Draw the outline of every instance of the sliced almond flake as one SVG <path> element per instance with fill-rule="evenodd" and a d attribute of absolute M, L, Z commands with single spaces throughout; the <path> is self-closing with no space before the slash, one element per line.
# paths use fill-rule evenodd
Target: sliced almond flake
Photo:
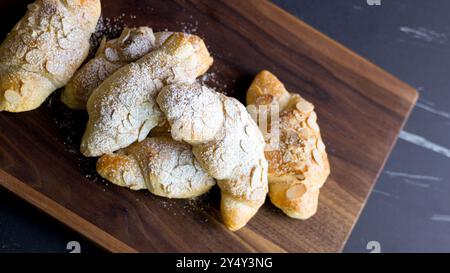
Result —
<path fill-rule="evenodd" d="M 249 151 L 249 147 L 251 147 L 251 145 L 244 140 L 241 140 L 240 142 L 240 146 L 242 150 L 246 153 L 250 152 Z"/>
<path fill-rule="evenodd" d="M 49 32 L 44 32 L 36 39 L 37 43 L 37 47 L 42 50 L 47 50 L 49 47 L 52 40 L 52 34 Z"/>
<path fill-rule="evenodd" d="M 71 32 L 66 36 L 62 30 L 58 30 L 56 33 L 56 36 L 59 46 L 64 49 L 72 49 L 78 47 L 79 45 L 78 41 L 81 40 L 79 34 L 76 33 L 75 30 Z"/>
<path fill-rule="evenodd" d="M 115 62 L 119 60 L 119 56 L 117 51 L 114 49 L 109 47 L 105 49 L 105 56 L 107 60 L 111 62 Z"/>
<path fill-rule="evenodd" d="M 314 123 L 309 122 L 311 123 L 308 123 L 309 127 L 315 131 L 315 132 L 319 132 L 319 130 L 320 130 L 318 125 L 314 121 Z"/>
<path fill-rule="evenodd" d="M 5 99 L 10 103 L 17 103 L 19 102 L 21 97 L 19 93 L 14 90 L 8 89 L 10 90 L 6 90 L 4 94 Z"/>
<path fill-rule="evenodd" d="M 122 178 L 124 182 L 124 184 L 128 186 L 129 187 L 133 185 L 134 184 L 133 181 L 133 175 L 131 171 L 125 170 L 122 174 Z"/>
<path fill-rule="evenodd" d="M 71 32 L 73 28 L 76 24 L 73 19 L 68 19 L 73 17 L 64 17 L 61 21 L 63 33 L 66 35 L 70 33 Z"/>
<path fill-rule="evenodd" d="M 316 144 L 316 146 L 319 151 L 323 151 L 325 150 L 325 146 L 323 142 L 320 138 L 318 138 Z"/>
<path fill-rule="evenodd" d="M 29 18 L 28 16 L 27 22 L 28 20 L 28 25 L 31 26 L 35 25 L 36 21 L 36 16 L 30 16 Z"/>
<path fill-rule="evenodd" d="M 58 43 L 61 48 L 64 49 L 72 49 L 76 47 L 78 45 L 72 41 L 66 38 L 60 38 L 59 40 L 58 38 Z"/>
<path fill-rule="evenodd" d="M 297 123 L 299 121 L 303 121 L 305 117 L 305 116 L 300 113 L 297 111 L 293 111 L 294 117 L 295 115 L 296 120 L 290 120 L 290 123 Z"/>
<path fill-rule="evenodd" d="M 19 42 L 19 46 L 18 44 L 16 51 L 15 52 L 15 56 L 19 59 L 23 58 L 27 52 L 28 51 L 28 47 L 24 44 Z"/>
<path fill-rule="evenodd" d="M 112 109 L 110 114 L 110 118 L 113 119 L 117 117 L 115 117 L 116 111 L 115 109 L 114 109 Z"/>
<path fill-rule="evenodd" d="M 44 17 L 43 16 L 39 22 L 39 25 L 41 29 L 46 29 L 49 25 L 49 19 L 48 19 Z"/>
<path fill-rule="evenodd" d="M 305 145 L 314 146 L 312 147 L 316 146 L 316 141 L 313 137 L 312 135 L 311 137 L 307 138 L 306 142 L 305 140 Z"/>
<path fill-rule="evenodd" d="M 252 135 L 251 126 L 250 125 L 246 125 L 244 129 L 245 133 L 248 135 Z"/>
<path fill-rule="evenodd" d="M 295 177 L 299 180 L 305 180 L 305 176 L 302 174 L 296 174 Z"/>
<path fill-rule="evenodd" d="M 81 30 L 76 28 L 77 29 L 74 29 L 66 35 L 66 37 L 69 41 L 76 42 L 80 41 L 82 38 L 83 34 Z"/>
<path fill-rule="evenodd" d="M 316 122 L 317 120 L 317 116 L 314 112 L 308 117 L 307 122 L 308 126 L 316 132 L 320 132 L 318 131 L 320 130 Z"/>
<path fill-rule="evenodd" d="M 316 122 L 317 120 L 317 116 L 315 112 L 314 112 L 310 114 L 308 118 L 308 121 L 312 122 Z"/>
<path fill-rule="evenodd" d="M 303 113 L 307 114 L 308 113 L 312 112 L 314 109 L 314 108 L 313 104 L 307 101 L 302 99 L 296 104 L 296 108 Z"/>
<path fill-rule="evenodd" d="M 40 35 L 42 32 L 43 31 L 32 30 L 31 34 L 31 38 L 36 40 Z"/>
<path fill-rule="evenodd" d="M 323 162 L 322 163 L 322 159 L 320 153 L 317 149 L 313 149 L 312 152 L 312 156 L 317 165 L 321 166 Z"/>
<path fill-rule="evenodd" d="M 64 72 L 64 65 L 58 62 L 47 60 L 46 64 L 46 68 L 48 72 L 54 75 L 62 75 Z"/>
<path fill-rule="evenodd" d="M 258 183 L 261 179 L 262 169 L 257 167 L 254 167 L 251 173 L 250 184 L 251 186 L 256 185 L 258 185 Z"/>
<path fill-rule="evenodd" d="M 98 66 L 98 68 L 97 75 L 98 79 L 102 80 L 106 79 L 109 75 L 108 71 L 107 71 L 103 65 L 102 65 Z"/>
<path fill-rule="evenodd" d="M 27 8 L 28 10 L 33 11 L 33 12 L 38 10 L 39 6 L 37 4 L 33 3 L 32 3 L 28 5 Z"/>
<path fill-rule="evenodd" d="M 56 38 L 57 40 L 64 39 L 66 36 L 62 30 L 57 30 L 55 31 L 56 35 Z"/>
<path fill-rule="evenodd" d="M 295 185 L 289 188 L 286 192 L 286 196 L 289 200 L 301 198 L 306 192 L 307 190 L 306 186 L 302 184 L 295 184 Z"/>
<path fill-rule="evenodd" d="M 127 115 L 127 120 L 130 125 L 130 126 L 134 126 L 137 122 L 138 124 L 138 120 L 136 119 L 138 115 L 138 114 L 131 112 Z"/>
<path fill-rule="evenodd" d="M 36 41 L 35 39 L 31 37 L 31 33 L 24 33 L 26 34 L 22 35 L 21 36 L 23 43 L 29 47 L 33 48 L 36 47 Z"/>
<path fill-rule="evenodd" d="M 144 122 L 144 123 L 141 127 L 139 131 L 138 141 L 140 142 L 141 141 L 145 139 L 151 130 L 153 128 L 157 125 L 156 124 L 150 120 L 148 120 Z"/>
<path fill-rule="evenodd" d="M 34 49 L 30 51 L 25 55 L 25 60 L 30 64 L 34 65 L 38 65 L 42 63 L 44 60 L 44 56 L 45 56 L 43 51 L 38 49 Z"/>

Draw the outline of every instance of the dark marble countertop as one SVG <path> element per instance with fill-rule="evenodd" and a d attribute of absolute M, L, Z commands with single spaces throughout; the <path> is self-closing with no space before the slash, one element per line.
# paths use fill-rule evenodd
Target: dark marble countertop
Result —
<path fill-rule="evenodd" d="M 450 73 L 450 0 L 423 1 L 419 0 L 272 0 L 277 4 L 319 30 L 416 88 L 420 94 L 420 98 L 397 143 L 344 250 L 348 252 L 368 252 L 368 243 L 375 240 L 383 252 L 450 252 Z M 79 241 L 83 252 L 96 252 L 101 250 L 49 217 L 0 188 L 0 252 L 24 251 L 67 252 L 66 247 L 69 241 Z"/>

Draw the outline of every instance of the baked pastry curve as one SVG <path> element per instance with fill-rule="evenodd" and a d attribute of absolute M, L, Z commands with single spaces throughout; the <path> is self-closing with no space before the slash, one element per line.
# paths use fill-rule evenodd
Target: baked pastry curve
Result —
<path fill-rule="evenodd" d="M 271 73 L 267 71 L 262 71 L 256 76 L 247 93 L 247 104 L 256 106 L 260 115 L 265 110 L 260 108 L 265 105 L 267 111 L 279 109 L 279 145 L 277 149 L 266 150 L 265 155 L 269 164 L 268 176 L 269 180 L 269 195 L 271 202 L 289 216 L 293 218 L 306 219 L 314 215 L 317 210 L 320 189 L 325 182 L 330 172 L 330 167 L 324 144 L 321 137 L 314 106 L 297 94 L 289 93 L 281 82 Z M 269 142 L 271 132 L 275 128 L 269 127 L 265 139 Z M 273 108 L 274 102 L 278 108 Z"/>
<path fill-rule="evenodd" d="M 97 51 L 95 57 L 81 67 L 75 74 L 66 86 L 61 95 L 62 102 L 72 109 L 85 109 L 87 101 L 92 91 L 96 88 L 108 77 L 118 69 L 129 63 L 137 60 L 152 50 L 160 47 L 165 40 L 170 36 L 171 32 L 160 32 L 154 34 L 151 28 L 147 27 L 139 27 L 135 28 L 125 28 L 118 38 L 107 41 L 103 38 Z"/>
<path fill-rule="evenodd" d="M 89 117 L 85 133 L 82 139 L 81 152 L 86 156 L 100 156 L 117 150 L 126 147 L 136 141 L 142 141 L 147 136 L 151 129 L 164 121 L 164 116 L 156 104 L 155 97 L 164 85 L 179 82 L 192 82 L 200 75 L 206 72 L 213 61 L 202 39 L 197 36 L 174 32 L 160 48 L 149 53 L 137 61 L 124 66 L 116 71 L 96 88 L 88 99 L 87 106 Z"/>
<path fill-rule="evenodd" d="M 100 175 L 114 184 L 135 190 L 146 189 L 156 195 L 169 198 L 192 198 L 206 193 L 209 189 L 215 185 L 215 180 L 204 172 L 192 153 L 190 145 L 175 141 L 168 136 L 160 136 L 158 137 L 149 137 L 140 142 L 137 142 L 112 154 L 107 154 L 100 157 L 97 163 L 97 170 Z"/>
<path fill-rule="evenodd" d="M 268 190 L 267 179 L 267 162 L 264 156 L 264 147 L 265 143 L 261 132 L 244 107 L 239 101 L 216 92 L 209 88 L 196 83 L 192 84 L 181 83 L 165 86 L 156 98 L 160 108 L 164 113 L 171 127 L 171 135 L 174 140 L 187 142 L 193 146 L 192 150 L 194 155 L 204 170 L 218 181 L 218 185 L 221 190 L 221 212 L 224 223 L 229 229 L 234 231 L 240 229 L 253 217 L 264 202 Z"/>
<path fill-rule="evenodd" d="M 66 84 L 87 56 L 90 46 L 89 40 L 91 35 L 94 31 L 101 12 L 100 0 L 38 0 L 28 6 L 28 10 L 25 15 L 14 27 L 0 47 L 0 111 L 20 112 L 36 109 L 54 91 Z"/>

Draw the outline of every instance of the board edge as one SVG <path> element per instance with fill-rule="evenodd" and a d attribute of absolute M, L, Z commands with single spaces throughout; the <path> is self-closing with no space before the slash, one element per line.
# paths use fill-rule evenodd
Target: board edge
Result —
<path fill-rule="evenodd" d="M 97 227 L 97 226 L 90 222 L 46 196 L 10 174 L 4 170 L 0 168 L 0 186 L 1 186 L 32 205 L 68 227 L 108 251 L 115 252 L 136 253 L 138 251 L 110 234 Z"/>

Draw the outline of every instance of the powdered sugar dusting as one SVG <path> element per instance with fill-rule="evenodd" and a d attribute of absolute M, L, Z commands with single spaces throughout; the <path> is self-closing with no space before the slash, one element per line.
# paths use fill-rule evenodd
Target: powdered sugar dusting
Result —
<path fill-rule="evenodd" d="M 219 76 L 220 72 L 216 69 L 212 69 L 211 71 L 206 73 L 202 76 L 197 79 L 197 82 L 201 84 L 202 85 L 206 85 L 210 88 L 217 92 L 225 95 L 229 95 L 230 90 L 228 84 L 224 83 Z M 232 82 L 234 85 L 235 81 L 233 78 Z"/>
<path fill-rule="evenodd" d="M 176 34 L 161 48 L 148 54 L 135 63 L 123 67 L 99 86 L 92 94 L 87 106 L 89 114 L 89 119 L 85 135 L 83 138 L 81 148 L 84 155 L 91 156 L 97 156 L 117 150 L 145 137 L 153 127 L 162 122 L 163 116 L 156 104 L 154 98 L 164 84 L 175 82 L 193 82 L 200 72 L 210 65 L 209 59 L 205 62 L 205 55 L 209 55 L 205 48 L 195 46 L 186 40 L 184 34 Z"/>
<path fill-rule="evenodd" d="M 212 176 L 217 179 L 222 190 L 238 198 L 262 201 L 267 191 L 267 162 L 264 157 L 264 140 L 261 133 L 242 104 L 235 99 L 227 97 L 199 84 L 174 84 L 166 87 L 160 93 L 157 100 L 161 109 L 165 114 L 171 126 L 172 138 L 185 141 L 193 145 L 193 153 L 204 169 Z"/>
<path fill-rule="evenodd" d="M 149 191 L 157 195 L 172 198 L 187 198 L 203 194 L 211 188 L 215 183 L 214 179 L 206 174 L 192 154 L 191 147 L 187 144 L 175 141 L 169 137 L 151 137 L 117 152 L 115 155 L 105 155 L 106 159 L 116 156 L 122 157 L 126 156 L 136 162 L 139 169 L 130 168 L 123 165 L 123 171 L 135 172 L 129 175 L 133 177 L 142 176 Z M 104 164 L 104 168 L 99 169 L 100 175 L 104 169 L 108 172 L 108 168 L 115 168 Z M 111 179 L 112 183 L 117 178 L 123 180 L 120 175 Z M 122 185 L 122 180 L 118 184 Z"/>
<path fill-rule="evenodd" d="M 152 50 L 161 46 L 168 36 L 164 36 L 157 41 L 151 29 L 147 27 L 139 27 L 137 28 L 125 28 L 118 38 L 107 41 L 103 40 L 94 58 L 87 63 L 77 72 L 64 90 L 62 99 L 69 107 L 77 109 L 83 109 L 92 91 L 102 82 L 114 72 L 121 67 L 140 58 Z"/>
<path fill-rule="evenodd" d="M 27 71 L 36 72 L 31 80 L 25 77 L 9 89 L 3 91 L 0 95 L 0 110 L 17 111 L 24 111 L 33 109 L 39 106 L 50 93 L 66 84 L 74 73 L 77 68 L 83 61 L 89 49 L 89 39 L 93 31 L 100 12 L 94 1 L 81 5 L 71 2 L 66 5 L 60 1 L 36 1 L 28 6 L 29 10 L 8 35 L 0 48 L 0 59 L 4 63 L 15 67 L 12 72 Z"/>
<path fill-rule="evenodd" d="M 58 133 L 57 132 L 56 143 L 62 143 L 61 147 L 65 152 L 70 154 L 81 173 L 87 180 L 94 183 L 98 181 L 100 177 L 97 174 L 95 170 L 96 160 L 95 158 L 86 158 L 82 156 L 79 150 L 80 137 L 85 128 L 87 117 L 86 112 L 77 111 L 73 111 L 64 106 L 60 101 L 58 92 L 54 92 L 47 100 L 43 107 L 47 108 L 42 113 L 48 114 L 52 121 Z M 102 185 L 107 186 L 110 184 L 108 183 L 102 183 Z"/>
<path fill-rule="evenodd" d="M 192 34 L 193 34 L 197 33 L 199 25 L 199 23 L 197 20 L 193 21 L 192 20 L 192 16 L 190 17 L 191 21 L 176 21 L 176 24 L 180 26 L 182 28 L 181 31 L 185 33 Z"/>

